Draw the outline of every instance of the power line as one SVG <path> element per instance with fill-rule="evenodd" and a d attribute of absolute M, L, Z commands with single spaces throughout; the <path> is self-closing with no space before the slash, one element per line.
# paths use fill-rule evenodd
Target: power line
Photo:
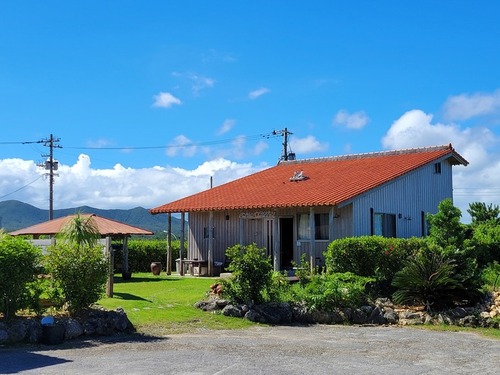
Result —
<path fill-rule="evenodd" d="M 281 135 L 281 133 L 274 132 L 269 134 L 263 134 L 247 136 L 241 136 L 227 139 L 210 141 L 198 142 L 192 142 L 180 144 L 173 144 L 157 146 L 134 146 L 126 147 L 128 146 L 116 147 L 109 147 L 91 146 L 87 147 L 73 146 L 64 146 L 65 149 L 92 150 L 140 150 L 157 149 L 178 148 L 198 146 L 203 146 L 220 144 L 229 143 L 239 140 L 243 139 L 248 140 L 256 140 L 264 138 L 272 138 Z"/>
<path fill-rule="evenodd" d="M 44 176 L 39 176 L 39 177 L 32 181 L 17 189 L 9 193 L 2 196 L 0 196 L 0 199 L 2 199 L 6 197 L 16 193 L 25 188 L 33 184 L 41 178 Z"/>

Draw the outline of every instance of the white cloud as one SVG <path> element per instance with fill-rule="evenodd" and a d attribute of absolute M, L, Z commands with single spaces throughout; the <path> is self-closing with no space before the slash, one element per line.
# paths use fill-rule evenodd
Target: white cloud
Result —
<path fill-rule="evenodd" d="M 183 135 L 178 135 L 180 136 L 175 137 L 174 141 L 168 145 L 166 153 L 169 157 L 176 156 L 180 151 L 184 157 L 190 157 L 196 154 L 197 150 L 197 146 L 188 138 Z"/>
<path fill-rule="evenodd" d="M 216 81 L 215 79 L 196 74 L 197 73 L 187 73 L 173 72 L 171 76 L 181 79 L 187 79 L 190 83 L 193 94 L 197 95 L 202 90 L 207 88 L 211 88 L 215 85 Z"/>
<path fill-rule="evenodd" d="M 236 123 L 237 122 L 233 119 L 226 119 L 223 123 L 221 127 L 219 128 L 218 133 L 220 135 L 222 135 L 228 132 L 233 128 Z"/>
<path fill-rule="evenodd" d="M 169 108 L 173 106 L 174 105 L 180 105 L 182 101 L 171 94 L 167 92 L 161 92 L 158 94 L 153 96 L 154 101 L 153 105 L 154 107 L 163 108 Z"/>
<path fill-rule="evenodd" d="M 267 88 L 263 87 L 260 88 L 250 92 L 248 95 L 248 98 L 252 100 L 254 100 L 265 94 L 269 93 L 271 91 Z"/>
<path fill-rule="evenodd" d="M 500 113 L 500 90 L 497 90 L 490 94 L 481 93 L 469 94 L 463 94 L 456 96 L 449 97 L 443 106 L 444 116 L 450 120 L 466 120 L 478 116 L 489 115 L 495 113 Z"/>
<path fill-rule="evenodd" d="M 344 126 L 350 129 L 361 129 L 368 124 L 370 120 L 368 116 L 363 111 L 359 111 L 351 114 L 344 110 L 340 110 L 335 116 L 333 120 L 334 125 Z"/>
<path fill-rule="evenodd" d="M 210 179 L 212 175 L 214 186 L 242 177 L 260 170 L 266 166 L 254 166 L 250 163 L 240 164 L 223 158 L 205 162 L 192 170 L 177 168 L 157 167 L 137 169 L 127 168 L 119 164 L 110 169 L 92 169 L 89 156 L 81 154 L 74 165 L 60 165 L 54 185 L 54 209 L 72 208 L 84 205 L 104 209 L 127 209 L 137 207 L 151 208 L 201 191 L 210 187 Z M 11 199 L 21 201 L 48 210 L 49 183 L 47 179 L 41 177 L 46 171 L 37 167 L 34 162 L 18 159 L 0 159 L 0 196 L 2 200 Z"/>
<path fill-rule="evenodd" d="M 310 135 L 304 138 L 299 138 L 293 137 L 290 141 L 290 146 L 293 151 L 300 154 L 304 154 L 324 151 L 328 148 L 328 144 L 319 142 L 315 137 Z"/>
<path fill-rule="evenodd" d="M 420 110 L 413 110 L 406 113 L 393 123 L 382 140 L 383 147 L 387 149 L 397 149 L 430 146 L 452 143 L 455 150 L 471 163 L 466 167 L 454 167 L 454 191 L 455 205 L 460 208 L 464 217 L 468 217 L 467 210 L 469 203 L 476 201 L 499 204 L 500 198 L 500 172 L 500 154 L 497 150 L 500 143 L 500 138 L 485 127 L 462 128 L 457 124 L 432 123 L 433 116 Z"/>

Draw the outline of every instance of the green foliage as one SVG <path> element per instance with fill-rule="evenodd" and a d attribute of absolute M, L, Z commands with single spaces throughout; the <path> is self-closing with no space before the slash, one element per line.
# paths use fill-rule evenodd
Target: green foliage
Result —
<path fill-rule="evenodd" d="M 73 314 L 88 307 L 100 299 L 105 290 L 105 286 L 108 274 L 109 267 L 109 263 L 104 255 L 102 246 L 77 246 L 73 244 L 61 242 L 53 246 L 48 249 L 47 264 L 47 269 L 50 273 L 55 284 L 54 287 L 55 292 L 60 288 L 64 302 L 68 304 L 68 310 Z"/>
<path fill-rule="evenodd" d="M 304 253 L 301 256 L 300 263 L 298 263 L 292 260 L 292 266 L 296 269 L 295 274 L 298 278 L 299 284 L 303 287 L 309 282 L 311 277 L 312 277 L 313 273 L 311 270 L 310 262 L 307 259 L 307 255 L 308 254 Z"/>
<path fill-rule="evenodd" d="M 500 225 L 488 220 L 487 222 L 478 223 L 473 226 L 472 238 L 468 243 L 468 250 L 471 257 L 477 260 L 478 266 L 481 269 L 485 267 L 490 263 L 495 262 L 500 262 Z"/>
<path fill-rule="evenodd" d="M 224 288 L 224 296 L 237 303 L 259 303 L 268 301 L 273 294 L 273 268 L 271 262 L 270 257 L 266 256 L 266 249 L 257 247 L 255 243 L 247 246 L 236 245 L 227 249 L 226 254 L 227 258 L 232 260 L 227 269 L 232 273 L 230 278 L 222 280 Z"/>
<path fill-rule="evenodd" d="M 89 306 L 100 299 L 104 291 L 110 264 L 104 253 L 102 246 L 98 244 L 95 230 L 96 226 L 92 218 L 84 219 L 78 214 L 64 229 L 55 245 L 48 248 L 48 254 L 46 258 L 46 267 L 51 276 L 54 283 L 54 291 L 60 290 L 64 302 L 68 304 L 68 311 L 73 314 Z"/>
<path fill-rule="evenodd" d="M 483 270 L 481 276 L 483 284 L 483 290 L 490 292 L 495 291 L 500 289 L 500 263 L 494 262 L 487 267 Z"/>
<path fill-rule="evenodd" d="M 39 265 L 41 257 L 41 251 L 23 239 L 18 237 L 13 237 L 0 232 L 0 310 L 6 319 L 11 319 L 15 314 L 18 309 L 36 307 L 36 303 L 41 292 L 37 286 L 37 281 L 36 276 L 39 270 Z"/>
<path fill-rule="evenodd" d="M 438 212 L 435 214 L 428 214 L 427 219 L 430 225 L 429 235 L 429 239 L 440 247 L 445 248 L 458 249 L 462 248 L 465 237 L 465 233 L 466 227 L 460 221 L 462 211 L 453 205 L 452 200 L 448 198 L 440 202 L 438 206 Z"/>
<path fill-rule="evenodd" d="M 328 248 L 324 254 L 327 273 L 340 273 L 349 272 L 360 276 L 373 277 L 379 282 L 384 281 L 391 281 L 395 273 L 400 270 L 408 257 L 412 256 L 418 252 L 420 248 L 428 246 L 424 239 L 416 238 L 404 239 L 388 238 L 377 236 L 364 236 L 360 237 L 353 237 L 335 240 L 329 244 Z"/>
<path fill-rule="evenodd" d="M 469 204 L 469 208 L 467 211 L 470 215 L 472 219 L 472 226 L 479 224 L 486 223 L 490 223 L 496 225 L 500 225 L 500 207 L 497 205 L 493 205 L 491 204 L 487 206 L 484 202 L 474 202 Z"/>
<path fill-rule="evenodd" d="M 347 273 L 319 274 L 313 275 L 308 283 L 303 287 L 297 287 L 293 289 L 295 302 L 303 302 L 312 310 L 328 311 L 334 308 L 345 307 L 358 307 L 366 302 L 367 296 L 365 290 L 366 283 L 373 281 L 372 278 L 358 276 L 348 272 Z"/>
<path fill-rule="evenodd" d="M 398 290 L 393 294 L 394 302 L 400 304 L 420 304 L 425 305 L 428 309 L 432 306 L 438 308 L 448 306 L 458 301 L 462 300 L 465 290 L 460 276 L 456 273 L 454 261 L 448 258 L 435 249 L 420 252 L 417 256 L 408 261 L 407 265 L 400 271 L 396 273 L 392 283 Z"/>
<path fill-rule="evenodd" d="M 101 236 L 94 219 L 92 215 L 86 217 L 78 214 L 66 223 L 57 237 L 69 243 L 73 243 L 77 246 L 89 246 L 91 247 L 97 244 Z"/>

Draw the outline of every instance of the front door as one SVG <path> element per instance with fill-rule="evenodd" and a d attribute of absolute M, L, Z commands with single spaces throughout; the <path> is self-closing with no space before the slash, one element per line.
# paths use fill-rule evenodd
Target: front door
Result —
<path fill-rule="evenodd" d="M 292 217 L 288 218 L 279 218 L 280 228 L 280 257 L 281 255 L 280 263 L 282 269 L 292 269 L 293 253 L 294 248 L 293 231 L 293 218 Z"/>

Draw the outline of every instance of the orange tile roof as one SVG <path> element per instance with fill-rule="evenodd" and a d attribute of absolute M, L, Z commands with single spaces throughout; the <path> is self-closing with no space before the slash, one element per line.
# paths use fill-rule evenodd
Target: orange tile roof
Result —
<path fill-rule="evenodd" d="M 455 164 L 467 165 L 469 163 L 455 151 L 451 145 L 333 157 L 282 162 L 275 166 L 256 173 L 149 210 L 152 214 L 184 212 L 229 210 L 240 209 L 267 209 L 291 207 L 328 206 L 336 205 L 403 175 L 424 165 L 447 156 Z M 302 171 L 306 179 L 293 181 L 294 173 Z"/>
<path fill-rule="evenodd" d="M 83 218 L 92 216 L 99 231 L 102 236 L 131 235 L 133 234 L 138 235 L 152 235 L 153 232 L 113 220 L 98 216 L 94 214 L 79 214 Z M 15 236 L 20 235 L 32 235 L 36 236 L 43 235 L 54 235 L 61 232 L 62 227 L 77 215 L 71 215 L 51 220 L 25 228 L 11 232 L 10 234 Z"/>

